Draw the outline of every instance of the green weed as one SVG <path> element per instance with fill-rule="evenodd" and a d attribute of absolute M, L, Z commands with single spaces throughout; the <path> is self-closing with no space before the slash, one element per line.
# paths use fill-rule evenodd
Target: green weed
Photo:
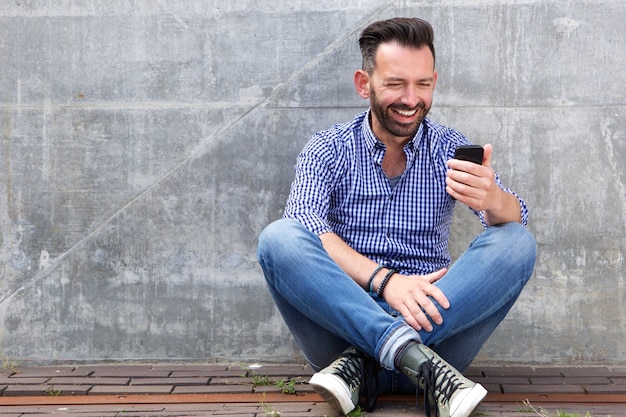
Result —
<path fill-rule="evenodd" d="M 346 417 L 363 417 L 363 414 L 361 409 L 359 408 L 361 407 L 357 405 L 356 408 L 347 414 Z"/>
<path fill-rule="evenodd" d="M 271 379 L 266 375 L 258 375 L 254 374 L 250 376 L 253 378 L 253 386 L 257 387 L 258 386 L 266 386 L 271 385 Z"/>
<path fill-rule="evenodd" d="M 281 412 L 277 410 L 273 407 L 265 402 L 261 401 L 261 404 L 263 408 L 265 417 L 281 417 Z"/>
<path fill-rule="evenodd" d="M 54 386 L 50 386 L 44 391 L 44 395 L 51 396 L 60 396 L 61 392 L 61 390 L 55 389 Z"/>
<path fill-rule="evenodd" d="M 580 416 L 579 414 L 575 414 L 563 412 L 557 410 L 556 413 L 558 414 L 550 415 L 546 410 L 541 407 L 535 407 L 527 398 L 523 403 L 525 408 L 518 407 L 518 411 L 523 412 L 531 412 L 535 414 L 540 417 L 592 417 L 588 411 L 584 416 Z"/>
<path fill-rule="evenodd" d="M 297 392 L 295 387 L 298 382 L 298 378 L 293 378 L 289 379 L 284 379 L 277 381 L 276 381 L 275 385 L 280 388 L 282 389 L 282 393 L 287 394 L 296 394 Z"/>
<path fill-rule="evenodd" d="M 18 373 L 17 369 L 21 364 L 21 362 L 15 361 L 10 358 L 6 355 L 2 360 L 2 367 L 7 370 L 8 370 L 13 373 Z"/>
<path fill-rule="evenodd" d="M 254 387 L 261 386 L 266 386 L 271 385 L 272 382 L 268 375 L 261 375 L 255 372 L 255 370 L 250 368 L 251 367 L 246 367 L 242 369 L 244 369 L 245 373 L 243 376 L 252 378 L 253 385 Z"/>

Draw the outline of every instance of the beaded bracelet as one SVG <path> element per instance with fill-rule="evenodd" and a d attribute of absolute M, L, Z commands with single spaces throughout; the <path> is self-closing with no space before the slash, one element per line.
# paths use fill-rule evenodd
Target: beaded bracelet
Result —
<path fill-rule="evenodd" d="M 383 267 L 380 263 L 371 275 L 369 279 L 367 287 L 369 288 L 369 292 L 373 292 L 373 283 L 374 279 L 378 273 Z"/>
<path fill-rule="evenodd" d="M 397 271 L 390 269 L 388 273 L 386 274 L 377 291 L 377 296 L 382 299 L 382 295 L 385 288 L 390 279 L 393 274 L 397 273 Z"/>

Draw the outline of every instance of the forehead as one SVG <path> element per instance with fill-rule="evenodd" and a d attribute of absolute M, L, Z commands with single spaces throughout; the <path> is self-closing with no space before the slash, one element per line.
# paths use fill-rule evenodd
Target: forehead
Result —
<path fill-rule="evenodd" d="M 376 51 L 375 66 L 375 72 L 381 72 L 386 74 L 390 72 L 396 75 L 404 74 L 419 73 L 422 75 L 434 72 L 434 58 L 428 46 L 425 45 L 419 48 L 404 46 L 396 42 L 389 42 L 380 44 Z"/>

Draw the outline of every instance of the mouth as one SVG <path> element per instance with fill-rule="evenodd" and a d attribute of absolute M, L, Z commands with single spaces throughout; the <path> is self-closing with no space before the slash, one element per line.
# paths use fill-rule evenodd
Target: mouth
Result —
<path fill-rule="evenodd" d="M 412 117 L 417 113 L 417 109 L 409 110 L 404 110 L 392 108 L 392 112 L 393 111 L 397 114 L 404 117 Z"/>
<path fill-rule="evenodd" d="M 419 119 L 421 114 L 422 108 L 420 107 L 415 108 L 411 109 L 396 107 L 391 107 L 390 109 L 392 114 L 394 115 L 394 119 L 399 123 L 404 124 L 412 124 Z"/>

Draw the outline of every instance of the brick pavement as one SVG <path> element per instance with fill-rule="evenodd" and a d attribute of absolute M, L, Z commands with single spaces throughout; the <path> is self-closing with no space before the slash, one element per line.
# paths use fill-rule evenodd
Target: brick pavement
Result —
<path fill-rule="evenodd" d="M 337 415 L 335 411 L 318 397 L 307 383 L 312 371 L 305 365 L 267 365 L 260 366 L 197 364 L 118 364 L 39 366 L 19 366 L 13 369 L 3 368 L 0 372 L 0 417 L 13 416 L 193 416 L 251 416 L 276 417 L 279 411 L 282 417 L 300 416 L 320 417 Z M 588 412 L 593 416 L 626 416 L 626 367 L 569 367 L 484 366 L 470 368 L 466 374 L 472 379 L 484 385 L 490 391 L 487 399 L 477 410 L 477 415 L 525 417 L 540 415 L 540 407 L 556 415 L 556 410 L 567 411 L 584 416 Z M 380 399 L 378 408 L 367 416 L 424 415 L 415 405 L 415 398 L 386 396 Z M 532 410 L 523 403 L 527 398 L 537 410 Z"/>

